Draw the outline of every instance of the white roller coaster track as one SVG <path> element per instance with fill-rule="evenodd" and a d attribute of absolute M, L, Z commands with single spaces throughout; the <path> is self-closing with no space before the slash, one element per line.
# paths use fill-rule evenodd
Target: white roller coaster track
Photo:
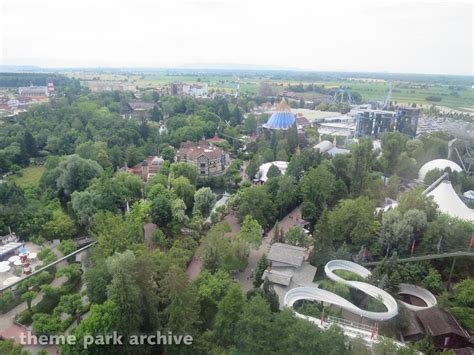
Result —
<path fill-rule="evenodd" d="M 371 272 L 364 267 L 351 261 L 341 260 L 335 260 L 328 262 L 325 266 L 325 272 L 327 277 L 333 281 L 340 282 L 352 288 L 358 289 L 372 297 L 380 299 L 386 308 L 386 312 L 376 312 L 364 310 L 338 295 L 326 290 L 310 286 L 293 288 L 285 294 L 284 301 L 284 307 L 292 307 L 294 303 L 300 300 L 312 300 L 326 303 L 336 305 L 347 311 L 365 318 L 377 321 L 383 321 L 388 320 L 394 317 L 398 314 L 398 308 L 397 301 L 389 294 L 383 290 L 366 282 L 345 280 L 333 272 L 337 270 L 343 270 L 352 272 L 360 276 L 365 279 L 370 276 Z M 425 302 L 426 306 L 416 306 L 400 301 L 407 308 L 415 311 L 435 306 L 437 302 L 433 294 L 427 290 L 417 286 L 408 284 L 400 284 L 400 294 L 412 295 L 419 298 Z M 341 325 L 346 335 L 353 337 L 357 335 L 362 336 L 367 340 L 371 340 L 373 336 L 370 331 L 361 329 L 355 325 Z M 324 324 L 319 319 L 312 317 L 296 313 L 298 317 L 306 319 L 314 323 L 324 329 Z"/>

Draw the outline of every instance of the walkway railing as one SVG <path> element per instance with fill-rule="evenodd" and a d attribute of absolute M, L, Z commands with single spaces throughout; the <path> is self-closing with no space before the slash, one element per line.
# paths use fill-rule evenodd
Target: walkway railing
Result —
<path fill-rule="evenodd" d="M 19 284 L 27 279 L 36 275 L 46 270 L 63 261 L 68 259 L 70 257 L 80 253 L 88 249 L 98 243 L 95 241 L 90 244 L 75 251 L 45 266 L 44 266 L 28 275 L 9 285 L 0 289 L 0 295 L 5 291 Z"/>
<path fill-rule="evenodd" d="M 336 324 L 340 325 L 344 327 L 350 327 L 356 329 L 361 330 L 365 332 L 369 332 L 369 333 L 373 331 L 373 327 L 361 323 L 355 322 L 340 318 L 332 316 L 327 316 L 325 320 L 324 321 L 329 323 Z"/>

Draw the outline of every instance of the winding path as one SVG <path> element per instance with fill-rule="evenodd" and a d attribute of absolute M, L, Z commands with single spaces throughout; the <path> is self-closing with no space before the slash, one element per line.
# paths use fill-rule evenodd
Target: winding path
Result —
<path fill-rule="evenodd" d="M 398 305 L 396 300 L 389 294 L 385 291 L 375 286 L 365 282 L 345 280 L 333 272 L 337 270 L 343 270 L 355 273 L 365 279 L 370 276 L 371 272 L 364 267 L 351 261 L 341 260 L 332 260 L 325 265 L 325 272 L 327 277 L 334 281 L 342 283 L 348 286 L 359 290 L 374 298 L 380 299 L 386 308 L 385 312 L 376 312 L 363 310 L 344 298 L 332 292 L 315 287 L 299 287 L 292 289 L 285 294 L 284 301 L 285 307 L 292 307 L 297 300 L 313 300 L 336 305 L 352 313 L 371 320 L 380 321 L 388 320 L 394 317 L 398 314 Z M 413 310 L 419 310 L 429 308 L 436 305 L 436 299 L 432 293 L 425 289 L 414 285 L 404 284 L 400 284 L 400 294 L 412 295 L 419 298 L 425 302 L 426 306 L 416 306 L 400 301 L 407 308 Z"/>

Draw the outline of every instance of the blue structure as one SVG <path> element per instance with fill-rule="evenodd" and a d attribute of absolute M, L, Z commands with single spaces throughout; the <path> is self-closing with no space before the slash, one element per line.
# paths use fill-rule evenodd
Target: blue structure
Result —
<path fill-rule="evenodd" d="M 291 110 L 287 103 L 285 99 L 282 99 L 275 112 L 271 116 L 268 120 L 263 126 L 264 128 L 278 130 L 286 130 L 290 128 L 296 121 L 295 116 L 291 112 Z"/>

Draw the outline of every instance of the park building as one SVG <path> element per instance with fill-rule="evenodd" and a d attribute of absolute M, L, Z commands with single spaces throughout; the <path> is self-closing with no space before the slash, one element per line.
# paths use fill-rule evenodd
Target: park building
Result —
<path fill-rule="evenodd" d="M 197 98 L 208 97 L 208 83 L 201 83 L 185 84 L 178 82 L 169 84 L 169 94 L 175 96 L 191 96 Z"/>
<path fill-rule="evenodd" d="M 204 140 L 197 143 L 189 142 L 182 143 L 176 153 L 175 160 L 177 162 L 186 162 L 196 167 L 198 176 L 203 177 L 217 176 L 223 174 L 230 163 L 230 159 L 223 149 L 215 146 L 207 140 Z"/>
<path fill-rule="evenodd" d="M 124 118 L 132 119 L 133 118 L 145 120 L 149 119 L 151 116 L 150 111 L 156 106 L 154 105 L 156 104 L 142 101 L 135 100 L 137 101 L 132 101 L 128 103 L 127 102 L 126 109 L 124 112 Z"/>
<path fill-rule="evenodd" d="M 147 158 L 138 164 L 130 168 L 128 168 L 126 164 L 125 167 L 116 169 L 119 172 L 127 172 L 133 174 L 142 178 L 144 182 L 148 182 L 149 179 L 156 175 L 163 164 L 164 160 L 160 157 L 156 156 L 148 156 Z"/>
<path fill-rule="evenodd" d="M 445 172 L 449 171 L 461 173 L 463 170 L 459 165 L 452 161 L 445 159 L 435 159 L 423 165 L 420 169 L 418 174 L 420 183 L 423 183 L 426 176 L 430 171 L 437 170 L 440 172 L 444 172 L 444 174 L 424 190 L 423 194 L 432 198 L 441 212 L 456 218 L 467 221 L 474 222 L 474 210 L 464 203 L 469 199 L 457 192 L 449 179 L 449 175 Z M 396 207 L 399 203 L 395 202 L 385 208 L 385 210 Z"/>
<path fill-rule="evenodd" d="M 342 148 L 337 147 L 336 144 L 336 138 L 334 138 L 334 142 L 332 144 L 329 140 L 324 140 L 320 142 L 314 146 L 314 149 L 319 151 L 322 154 L 326 154 L 333 157 L 340 154 L 349 154 L 350 150 Z"/>
<path fill-rule="evenodd" d="M 412 137 L 416 136 L 417 129 L 420 112 L 420 108 L 404 107 L 396 111 L 391 111 L 375 109 L 364 109 L 360 108 L 351 111 L 351 114 L 355 114 L 356 122 L 355 137 L 370 137 L 379 138 L 384 133 L 397 131 Z"/>
<path fill-rule="evenodd" d="M 127 92 L 136 92 L 137 90 L 136 85 L 127 82 L 115 81 L 92 81 L 88 82 L 88 86 L 92 92 L 110 92 L 114 91 Z"/>
<path fill-rule="evenodd" d="M 54 92 L 54 86 L 53 82 L 49 81 L 47 85 L 48 86 L 35 86 L 31 85 L 27 87 L 19 87 L 18 89 L 18 93 L 20 97 L 48 97 L 53 96 Z"/>
<path fill-rule="evenodd" d="M 406 310 L 405 314 L 407 326 L 402 330 L 401 335 L 404 341 L 418 341 L 428 336 L 432 339 L 434 345 L 437 351 L 442 351 L 449 348 L 455 354 L 472 354 L 474 344 L 471 342 L 469 333 L 462 327 L 451 313 L 445 310 L 436 307 L 432 307 L 427 309 L 416 311 Z"/>
<path fill-rule="evenodd" d="M 289 106 L 286 100 L 282 99 L 278 105 L 275 110 L 267 121 L 263 126 L 263 128 L 271 130 L 287 130 L 291 127 L 296 123 L 296 119 Z"/>
<path fill-rule="evenodd" d="M 312 285 L 313 280 L 317 269 L 306 260 L 308 255 L 306 248 L 291 245 L 282 243 L 274 243 L 271 247 L 268 256 L 269 266 L 264 272 L 262 278 L 267 279 L 271 282 L 273 287 L 279 298 L 280 306 L 283 307 L 285 294 L 290 290 L 296 287 L 307 286 Z"/>

